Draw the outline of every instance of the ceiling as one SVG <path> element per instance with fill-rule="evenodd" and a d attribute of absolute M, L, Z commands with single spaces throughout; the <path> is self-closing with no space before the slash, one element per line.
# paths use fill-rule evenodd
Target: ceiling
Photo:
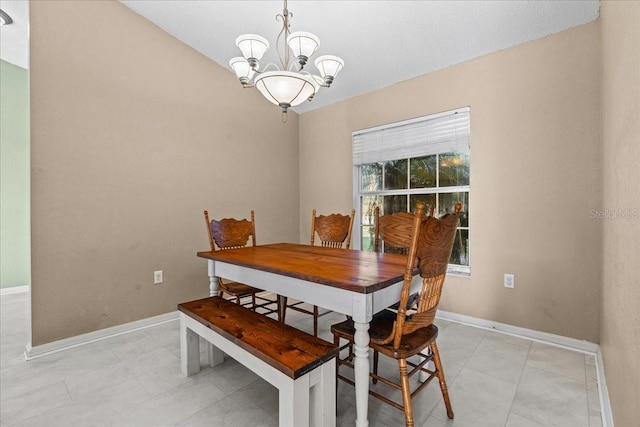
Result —
<path fill-rule="evenodd" d="M 484 55 L 595 20 L 599 12 L 599 0 L 582 0 L 454 1 L 332 1 L 288 0 L 288 9 L 293 15 L 290 31 L 309 31 L 320 38 L 320 46 L 314 57 L 327 54 L 337 55 L 345 61 L 345 66 L 329 89 L 322 89 L 313 100 L 294 108 L 299 114 Z M 234 42 L 238 35 L 248 33 L 258 34 L 268 39 L 271 46 L 260 64 L 279 63 L 275 44 L 281 25 L 274 17 L 283 10 L 283 1 L 161 0 L 120 0 L 120 2 L 227 69 L 229 59 L 241 55 Z M 2 59 L 5 53 L 5 37 L 14 25 L 26 28 L 26 24 L 20 22 L 22 8 L 27 17 L 27 6 L 24 0 L 0 0 L 1 8 L 13 16 L 12 10 L 18 10 L 14 24 L 2 27 Z M 309 65 L 307 70 L 315 73 L 315 66 Z"/>
<path fill-rule="evenodd" d="M 28 1 L 24 0 L 0 0 L 0 9 L 7 13 L 13 20 L 13 24 L 0 26 L 0 59 L 4 60 L 20 67 L 27 69 L 29 68 L 29 24 Z"/>

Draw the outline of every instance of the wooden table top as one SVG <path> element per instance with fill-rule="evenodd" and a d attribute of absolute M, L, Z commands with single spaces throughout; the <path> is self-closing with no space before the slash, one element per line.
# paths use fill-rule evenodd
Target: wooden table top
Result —
<path fill-rule="evenodd" d="M 199 257 L 273 273 L 360 293 L 368 294 L 403 280 L 404 270 L 406 263 L 406 255 L 377 253 L 354 250 L 337 249 L 306 245 L 286 243 L 253 246 L 237 249 L 197 252 Z"/>

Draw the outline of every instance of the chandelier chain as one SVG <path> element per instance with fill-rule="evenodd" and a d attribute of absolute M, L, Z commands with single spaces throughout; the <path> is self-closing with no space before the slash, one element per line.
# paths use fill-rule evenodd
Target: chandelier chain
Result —
<path fill-rule="evenodd" d="M 283 13 L 276 15 L 276 21 L 282 21 L 283 27 L 279 33 L 276 40 L 276 52 L 280 60 L 281 65 L 283 70 L 288 70 L 290 65 L 290 54 L 289 50 L 287 46 L 287 40 L 290 33 L 290 21 L 293 17 L 293 13 L 289 12 L 287 6 L 287 0 L 284 0 L 284 4 Z M 284 61 L 280 51 L 281 40 L 284 33 Z"/>

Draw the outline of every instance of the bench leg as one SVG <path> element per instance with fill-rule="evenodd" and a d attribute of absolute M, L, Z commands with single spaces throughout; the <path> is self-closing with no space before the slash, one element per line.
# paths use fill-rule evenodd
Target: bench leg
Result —
<path fill-rule="evenodd" d="M 185 316 L 181 313 L 180 320 L 180 332 L 181 366 L 181 370 L 184 376 L 190 376 L 199 372 L 200 368 L 199 337 L 196 333 L 187 327 Z"/>
<path fill-rule="evenodd" d="M 325 362 L 321 367 L 317 368 L 320 377 L 315 385 L 311 388 L 311 425 L 318 427 L 336 427 L 336 359 L 334 358 L 329 361 Z"/>
<path fill-rule="evenodd" d="M 336 359 L 334 358 L 296 380 L 282 385 L 279 390 L 279 426 L 294 427 L 336 427 Z"/>
<path fill-rule="evenodd" d="M 337 363 L 337 358 L 334 358 L 323 365 L 323 394 L 324 398 L 323 405 L 323 426 L 332 427 L 336 427 L 337 406 L 336 408 L 337 396 L 337 379 L 336 375 Z"/>
<path fill-rule="evenodd" d="M 207 359 L 209 366 L 213 367 L 222 364 L 224 361 L 224 352 L 219 349 L 213 345 L 207 342 Z"/>
<path fill-rule="evenodd" d="M 293 381 L 293 380 L 283 384 L 279 390 L 279 427 L 309 427 L 310 395 L 310 381 L 309 374 L 307 374 Z"/>

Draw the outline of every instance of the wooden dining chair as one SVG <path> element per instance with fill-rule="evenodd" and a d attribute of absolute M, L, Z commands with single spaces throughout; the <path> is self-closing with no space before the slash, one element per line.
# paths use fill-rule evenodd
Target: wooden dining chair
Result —
<path fill-rule="evenodd" d="M 387 239 L 401 245 L 410 233 L 410 241 L 399 304 L 397 311 L 383 310 L 375 315 L 370 323 L 370 346 L 375 352 L 397 360 L 400 377 L 399 383 L 383 377 L 374 372 L 370 373 L 372 379 L 401 391 L 402 404 L 370 389 L 371 395 L 396 408 L 404 411 L 406 426 L 414 426 L 411 398 L 424 388 L 434 377 L 438 378 L 448 417 L 453 420 L 454 415 L 451 404 L 436 340 L 439 329 L 433 324 L 443 285 L 459 219 L 461 204 L 456 204 L 454 213 L 446 215 L 439 219 L 424 215 L 424 204 L 418 201 L 412 221 L 404 214 L 404 221 L 398 221 L 392 230 L 388 231 Z M 334 342 L 339 343 L 340 338 L 346 339 L 351 345 L 354 341 L 355 329 L 352 319 L 331 326 Z M 408 315 L 411 284 L 414 270 L 418 266 L 423 281 L 413 314 Z M 417 372 L 428 373 L 427 379 L 413 390 L 410 389 L 409 378 Z M 339 360 L 339 365 L 354 366 L 348 358 Z M 353 385 L 353 381 L 339 374 L 338 378 Z M 431 369 L 424 365 L 433 360 L 435 368 Z M 407 359 L 417 356 L 420 360 L 416 362 Z"/>
<path fill-rule="evenodd" d="M 374 252 L 382 252 L 384 247 L 384 252 L 399 253 L 407 254 L 411 243 L 412 231 L 408 226 L 413 220 L 415 214 L 408 212 L 401 212 L 380 216 L 380 211 L 379 206 L 375 206 L 374 213 Z M 433 216 L 434 212 L 433 204 L 429 209 L 429 216 Z"/>
<path fill-rule="evenodd" d="M 345 215 L 334 213 L 327 215 L 316 216 L 316 209 L 312 209 L 312 214 L 310 243 L 313 247 L 316 241 L 315 236 L 317 235 L 320 241 L 320 245 L 324 247 L 349 249 L 355 213 L 355 209 L 352 209 L 350 215 Z M 318 328 L 318 307 L 314 305 L 312 311 L 299 306 L 304 303 L 301 301 L 297 301 L 289 303 L 287 298 L 283 296 L 282 303 L 282 314 L 281 319 L 284 323 L 287 308 L 306 314 L 313 315 L 313 333 L 317 338 Z"/>
<path fill-rule="evenodd" d="M 207 209 L 204 214 L 210 246 L 212 251 L 219 250 L 225 250 L 246 247 L 250 238 L 252 246 L 256 246 L 255 221 L 255 215 L 252 209 L 250 220 L 244 219 L 225 218 L 220 220 L 210 220 Z M 279 299 L 271 300 L 258 295 L 262 290 L 252 286 L 241 283 L 225 280 L 218 278 L 219 290 L 219 297 L 225 293 L 229 295 L 239 304 L 251 308 L 254 312 L 260 307 L 262 314 L 279 313 Z M 244 297 L 251 297 L 250 302 L 241 302 Z"/>
<path fill-rule="evenodd" d="M 415 214 L 408 212 L 399 212 L 380 216 L 379 205 L 374 208 L 374 252 L 382 252 L 408 254 L 412 239 L 412 232 L 411 225 Z M 419 294 L 417 292 L 410 295 L 408 302 L 408 307 L 412 307 L 415 303 Z M 377 373 L 377 366 L 378 354 L 374 351 L 374 373 Z M 428 216 L 433 217 L 434 213 L 434 206 L 430 205 Z M 388 308 L 393 310 L 397 310 L 399 303 L 397 303 Z"/>

